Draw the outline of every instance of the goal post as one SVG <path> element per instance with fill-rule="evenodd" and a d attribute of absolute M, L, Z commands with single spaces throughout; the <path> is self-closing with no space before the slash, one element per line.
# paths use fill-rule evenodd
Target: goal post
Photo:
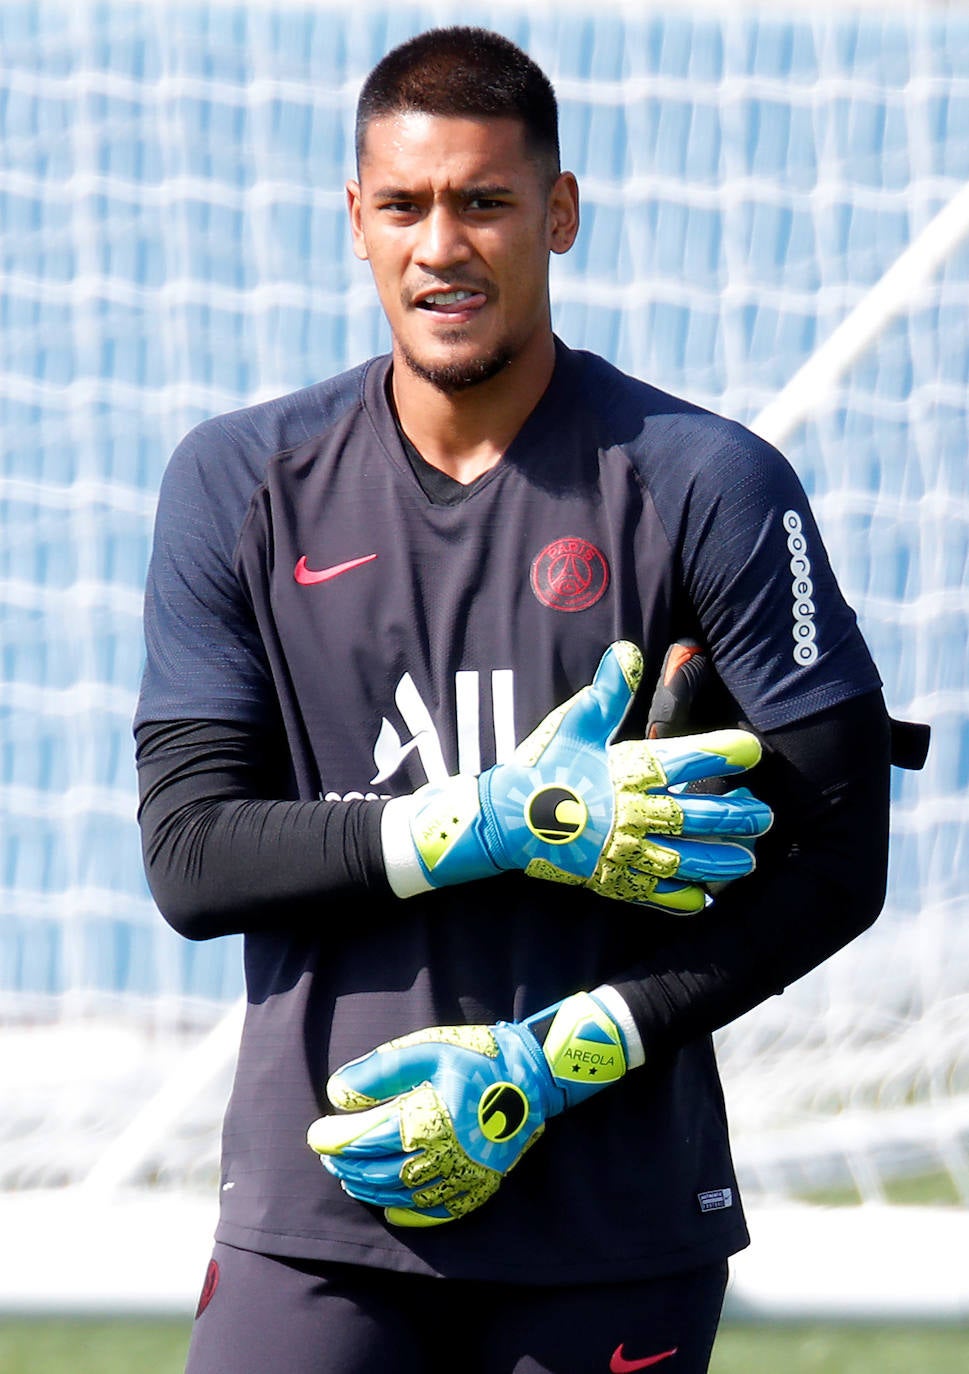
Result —
<path fill-rule="evenodd" d="M 768 403 L 751 422 L 750 429 L 778 447 L 784 445 L 799 423 L 824 405 L 843 376 L 892 320 L 919 305 L 918 297 L 952 253 L 969 237 L 969 184 L 965 185 L 943 206 L 912 243 L 908 245 L 880 279 L 795 374 L 775 398 Z"/>
<path fill-rule="evenodd" d="M 964 1233 L 969 1199 L 969 926 L 962 878 L 969 855 L 969 339 L 969 11 L 912 4 L 605 3 L 380 5 L 223 0 L 18 0 L 0 7 L 0 308 L 0 602 L 0 1227 L 18 1237 L 55 1216 L 89 1244 L 91 1216 L 145 1226 L 153 1208 L 196 1239 L 217 1201 L 219 1128 L 230 1085 L 243 996 L 239 938 L 192 945 L 167 928 L 147 893 L 140 859 L 130 725 L 141 671 L 141 599 L 158 487 L 169 452 L 196 420 L 330 376 L 387 346 L 383 320 L 346 230 L 342 183 L 352 172 L 352 117 L 359 82 L 388 46 L 433 23 L 483 23 L 521 42 L 549 73 L 559 93 L 563 160 L 579 176 L 584 223 L 574 251 L 552 263 L 554 326 L 569 344 L 601 352 L 633 375 L 742 421 L 783 449 L 806 485 L 840 581 L 877 659 L 892 714 L 931 723 L 934 743 L 922 773 L 894 771 L 890 884 L 884 916 L 846 951 L 717 1035 L 738 1170 L 753 1222 L 754 1247 L 736 1263 L 732 1302 L 743 1313 L 871 1315 L 875 1282 L 897 1311 L 949 1318 L 969 1310 L 957 1270 L 946 1280 L 924 1257 Z M 26 1264 L 0 1272 L 0 1306 L 147 1304 L 91 1256 L 74 1292 Z M 909 1252 L 889 1287 L 883 1262 L 890 1227 Z M 180 1282 L 157 1276 L 159 1303 L 185 1304 Z"/>

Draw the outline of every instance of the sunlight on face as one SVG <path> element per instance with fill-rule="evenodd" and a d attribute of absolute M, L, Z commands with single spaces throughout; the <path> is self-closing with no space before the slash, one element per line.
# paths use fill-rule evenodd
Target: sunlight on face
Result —
<path fill-rule="evenodd" d="M 577 225 L 577 202 L 570 173 L 550 181 L 546 168 L 527 150 L 522 125 L 513 119 L 470 119 L 407 113 L 372 121 L 367 133 L 359 180 L 347 187 L 355 254 L 369 263 L 392 332 L 395 358 L 413 373 L 443 391 L 454 392 L 488 381 L 535 347 L 546 348 L 551 332 L 548 287 L 549 254 L 571 247 Z"/>

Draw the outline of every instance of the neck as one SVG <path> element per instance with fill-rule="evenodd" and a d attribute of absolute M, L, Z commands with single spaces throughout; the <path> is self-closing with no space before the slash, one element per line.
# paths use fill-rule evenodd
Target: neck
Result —
<path fill-rule="evenodd" d="M 540 357 L 518 355 L 501 372 L 487 381 L 456 392 L 444 392 L 411 370 L 395 349 L 391 382 L 394 401 L 402 428 L 425 461 L 461 483 L 468 483 L 495 467 L 546 390 L 554 368 L 554 340 L 550 335 Z"/>

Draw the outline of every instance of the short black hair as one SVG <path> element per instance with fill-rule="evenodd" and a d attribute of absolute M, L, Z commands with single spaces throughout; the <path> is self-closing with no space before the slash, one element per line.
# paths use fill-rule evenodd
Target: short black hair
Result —
<path fill-rule="evenodd" d="M 445 117 L 508 118 L 522 122 L 528 151 L 545 165 L 553 180 L 560 170 L 557 100 L 549 78 L 531 58 L 505 36 L 477 27 L 455 26 L 425 31 L 394 48 L 374 67 L 364 83 L 357 104 L 355 143 L 358 170 L 362 160 L 367 132 L 371 120 L 408 111 Z"/>

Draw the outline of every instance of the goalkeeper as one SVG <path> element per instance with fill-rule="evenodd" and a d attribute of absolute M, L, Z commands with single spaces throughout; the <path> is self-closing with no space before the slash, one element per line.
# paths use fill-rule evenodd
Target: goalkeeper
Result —
<path fill-rule="evenodd" d="M 358 104 L 356 176 L 346 186 L 352 248 L 370 267 L 390 332 L 390 353 L 292 394 L 202 422 L 177 447 L 162 482 L 145 606 L 146 666 L 135 723 L 145 869 L 161 912 L 190 941 L 242 935 L 247 1011 L 223 1133 L 219 1220 L 188 1353 L 188 1374 L 445 1374 L 623 1374 L 647 1368 L 701 1374 L 708 1368 L 732 1256 L 748 1244 L 711 1034 L 816 966 L 872 923 L 884 901 L 891 737 L 877 670 L 832 571 L 805 493 L 784 457 L 742 427 L 661 392 L 553 335 L 548 263 L 572 247 L 580 224 L 577 181 L 560 167 L 555 96 L 544 74 L 507 39 L 476 29 L 433 30 L 395 48 L 366 79 Z M 677 722 L 650 703 L 682 700 L 697 661 L 665 653 L 688 636 L 703 646 L 719 701 Z"/>

